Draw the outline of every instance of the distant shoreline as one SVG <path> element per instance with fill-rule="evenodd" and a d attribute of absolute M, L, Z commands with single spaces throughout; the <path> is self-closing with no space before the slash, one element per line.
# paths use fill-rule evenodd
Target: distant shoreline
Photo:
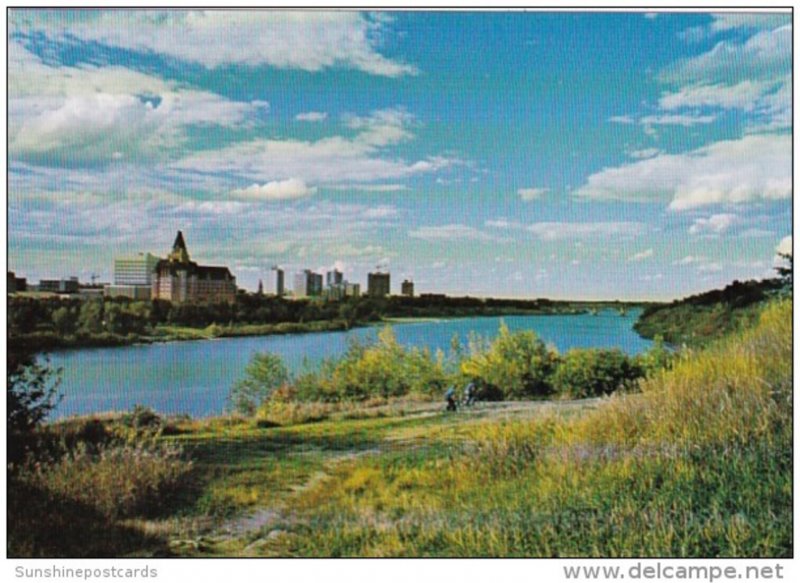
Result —
<path fill-rule="evenodd" d="M 495 313 L 464 313 L 435 316 L 386 316 L 379 320 L 348 323 L 342 320 L 322 320 L 305 323 L 286 322 L 275 324 L 262 324 L 212 325 L 202 328 L 197 327 L 158 325 L 155 334 L 145 335 L 116 335 L 104 333 L 92 336 L 77 336 L 64 338 L 52 333 L 36 333 L 8 337 L 8 350 L 41 354 L 57 351 L 67 351 L 98 348 L 109 348 L 177 342 L 206 341 L 224 338 L 251 337 L 264 337 L 280 335 L 339 332 L 357 328 L 430 323 L 469 318 L 496 318 L 522 316 L 576 316 L 594 312 L 581 304 L 564 309 L 546 310 L 499 310 Z M 617 304 L 598 306 L 601 311 L 619 309 Z M 625 304 L 626 310 L 643 306 Z"/>

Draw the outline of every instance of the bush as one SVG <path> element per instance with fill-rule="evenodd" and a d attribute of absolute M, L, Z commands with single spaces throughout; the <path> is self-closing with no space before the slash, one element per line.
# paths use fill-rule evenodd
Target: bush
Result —
<path fill-rule="evenodd" d="M 463 375 L 476 380 L 488 394 L 500 392 L 508 399 L 516 399 L 546 396 L 552 392 L 551 378 L 558 361 L 557 353 L 546 345 L 533 331 L 523 331 L 512 333 L 502 322 L 497 338 L 489 343 L 484 339 L 476 337 L 471 339 L 469 345 L 469 356 L 461 362 L 460 368 Z"/>
<path fill-rule="evenodd" d="M 575 398 L 580 398 L 607 395 L 623 388 L 630 388 L 636 380 L 643 376 L 644 371 L 636 362 L 617 349 L 575 349 L 569 351 L 563 358 L 552 378 L 553 387 L 559 394 Z"/>
<path fill-rule="evenodd" d="M 157 413 L 150 408 L 142 405 L 137 404 L 131 412 L 124 415 L 121 420 L 123 425 L 138 432 L 155 432 L 161 429 L 162 425 L 162 419 Z"/>
<path fill-rule="evenodd" d="M 47 362 L 40 364 L 35 356 L 25 355 L 9 352 L 7 374 L 7 412 L 8 462 L 13 464 L 18 463 L 29 453 L 34 444 L 33 433 L 34 429 L 41 424 L 60 399 L 57 390 L 60 380 L 60 370 L 50 368 Z"/>
<path fill-rule="evenodd" d="M 426 396 L 442 393 L 449 382 L 441 361 L 434 359 L 428 350 L 415 348 L 407 349 L 398 343 L 391 327 L 387 326 L 379 332 L 377 341 L 371 344 L 363 344 L 357 341 L 351 342 L 345 354 L 339 360 L 329 360 L 323 363 L 318 372 L 309 371 L 300 376 L 295 384 L 297 389 L 296 396 L 302 400 L 317 400 L 330 402 L 349 401 L 362 401 L 374 397 L 385 399 L 410 395 Z"/>
<path fill-rule="evenodd" d="M 231 391 L 229 401 L 234 410 L 249 416 L 254 415 L 261 404 L 270 398 L 271 394 L 280 387 L 290 382 L 287 368 L 279 356 L 268 353 L 256 353 L 252 357 L 245 370 L 245 378 L 235 383 Z"/>

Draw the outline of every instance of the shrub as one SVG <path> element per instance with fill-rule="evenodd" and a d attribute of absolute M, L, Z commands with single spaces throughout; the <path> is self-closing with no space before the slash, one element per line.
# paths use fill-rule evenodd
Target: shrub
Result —
<path fill-rule="evenodd" d="M 255 414 L 259 405 L 266 401 L 276 389 L 288 383 L 289 379 L 288 370 L 279 356 L 268 353 L 256 353 L 252 357 L 245 370 L 245 378 L 235 383 L 231 391 L 229 398 L 230 403 L 234 410 L 246 415 L 251 416 Z"/>
<path fill-rule="evenodd" d="M 302 400 L 318 400 L 331 402 L 346 401 L 361 401 L 374 397 L 385 399 L 410 395 L 428 396 L 442 392 L 449 381 L 440 361 L 433 358 L 428 350 L 416 348 L 408 349 L 399 344 L 391 327 L 387 326 L 379 332 L 376 343 L 364 344 L 357 341 L 351 343 L 341 359 L 324 361 L 317 372 L 309 371 L 301 375 L 295 383 L 297 397 Z"/>
<path fill-rule="evenodd" d="M 546 345 L 533 331 L 522 331 L 513 333 L 502 322 L 497 338 L 490 343 L 481 338 L 471 338 L 469 345 L 469 356 L 461 362 L 460 368 L 463 375 L 478 381 L 489 394 L 500 390 L 507 399 L 515 399 L 546 396 L 552 392 L 550 377 L 553 373 L 558 361 L 557 353 Z"/>
<path fill-rule="evenodd" d="M 123 425 L 138 432 L 154 432 L 159 430 L 162 426 L 162 419 L 157 413 L 150 408 L 142 405 L 137 404 L 131 412 L 124 415 L 121 420 Z"/>
<path fill-rule="evenodd" d="M 652 346 L 646 351 L 637 357 L 637 362 L 646 376 L 651 376 L 661 371 L 667 370 L 671 367 L 677 356 L 675 352 L 666 347 L 663 335 L 658 334 L 654 337 Z"/>
<path fill-rule="evenodd" d="M 13 464 L 21 461 L 34 445 L 33 430 L 41 424 L 60 399 L 57 390 L 60 380 L 60 370 L 50 368 L 47 362 L 40 364 L 35 356 L 25 355 L 9 352 L 7 374 L 7 412 L 8 462 Z"/>
<path fill-rule="evenodd" d="M 552 378 L 553 387 L 560 394 L 574 398 L 581 398 L 606 395 L 610 394 L 619 389 L 631 387 L 636 380 L 643 376 L 643 370 L 636 362 L 617 349 L 572 349 L 564 356 Z"/>

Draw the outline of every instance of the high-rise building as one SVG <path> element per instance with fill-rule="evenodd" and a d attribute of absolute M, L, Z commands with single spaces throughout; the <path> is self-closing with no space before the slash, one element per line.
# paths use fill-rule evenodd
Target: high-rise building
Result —
<path fill-rule="evenodd" d="M 144 285 L 151 286 L 157 264 L 161 258 L 149 253 L 139 253 L 133 256 L 115 258 L 114 263 L 114 285 Z"/>
<path fill-rule="evenodd" d="M 310 295 L 317 296 L 322 295 L 323 285 L 323 276 L 320 274 L 312 273 L 312 284 L 311 291 Z"/>
<path fill-rule="evenodd" d="M 271 270 L 275 272 L 275 292 L 276 296 L 281 297 L 285 295 L 285 291 L 284 270 L 274 265 Z"/>
<path fill-rule="evenodd" d="M 307 269 L 295 275 L 293 289 L 295 298 L 300 298 L 312 296 L 319 296 L 322 292 L 322 283 L 323 279 L 321 274 L 315 273 Z"/>
<path fill-rule="evenodd" d="M 191 260 L 181 231 L 178 231 L 172 250 L 166 259 L 158 261 L 152 283 L 152 298 L 163 299 L 175 302 L 234 302 L 236 297 L 236 280 L 227 267 L 217 266 L 201 266 Z"/>
<path fill-rule="evenodd" d="M 345 289 L 345 297 L 353 297 L 357 298 L 360 297 L 360 284 L 347 282 L 344 287 Z"/>
<path fill-rule="evenodd" d="M 390 273 L 377 272 L 375 273 L 368 273 L 367 295 L 371 297 L 384 297 L 390 295 Z"/>
<path fill-rule="evenodd" d="M 407 279 L 402 282 L 401 287 L 401 295 L 409 297 L 414 297 L 414 285 L 413 281 Z"/>
<path fill-rule="evenodd" d="M 328 287 L 341 285 L 343 282 L 343 273 L 335 269 L 326 273 L 326 283 Z"/>
<path fill-rule="evenodd" d="M 114 275 L 113 284 L 105 286 L 104 293 L 110 297 L 126 297 L 139 300 L 147 300 L 151 298 L 153 280 L 155 276 L 155 271 L 160 258 L 149 253 L 138 253 L 138 255 L 114 258 Z"/>

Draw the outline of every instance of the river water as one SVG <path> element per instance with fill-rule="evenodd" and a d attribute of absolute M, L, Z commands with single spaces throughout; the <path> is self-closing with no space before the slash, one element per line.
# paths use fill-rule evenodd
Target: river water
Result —
<path fill-rule="evenodd" d="M 280 355 L 291 371 L 297 372 L 305 365 L 315 367 L 323 358 L 341 355 L 346 349 L 350 337 L 363 339 L 374 338 L 380 328 L 366 327 L 343 332 L 331 332 L 162 343 L 113 348 L 85 349 L 57 352 L 50 354 L 51 364 L 63 368 L 60 391 L 65 396 L 50 418 L 99 412 L 128 410 L 137 404 L 146 405 L 163 414 L 185 413 L 195 417 L 213 416 L 223 412 L 230 387 L 240 378 L 252 354 L 256 352 L 271 352 Z M 531 329 L 562 353 L 571 348 L 619 348 L 629 354 L 636 354 L 647 349 L 651 342 L 638 336 L 632 327 L 640 312 L 633 309 L 623 316 L 611 309 L 597 314 L 463 318 L 394 324 L 395 335 L 401 344 L 449 351 L 452 336 L 457 333 L 465 345 L 470 332 L 492 337 L 496 335 L 501 319 L 513 330 Z"/>

